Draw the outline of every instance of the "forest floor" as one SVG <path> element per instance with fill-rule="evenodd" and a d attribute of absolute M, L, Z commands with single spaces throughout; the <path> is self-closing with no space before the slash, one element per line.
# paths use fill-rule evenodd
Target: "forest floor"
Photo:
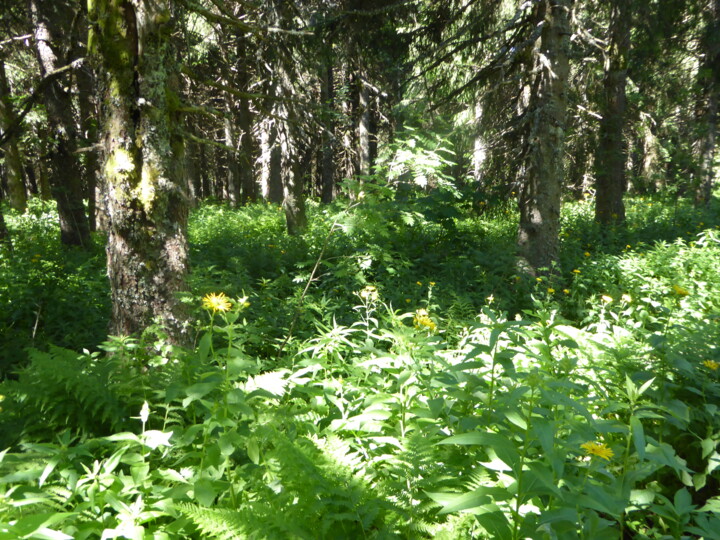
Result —
<path fill-rule="evenodd" d="M 0 259 L 0 335 L 0 372 L 10 376 L 1 384 L 0 453 L 0 538 L 423 538 L 641 538 L 720 537 L 720 412 L 720 204 L 698 210 L 679 198 L 631 197 L 626 225 L 605 231 L 593 222 L 592 200 L 571 202 L 563 208 L 560 268 L 539 278 L 516 270 L 516 212 L 497 204 L 481 214 L 440 191 L 399 201 L 371 193 L 359 204 L 309 205 L 310 229 L 300 237 L 286 236 L 282 211 L 263 203 L 239 209 L 207 204 L 193 211 L 189 228 L 192 268 L 190 292 L 182 299 L 195 314 L 193 348 L 169 346 L 156 326 L 138 338 L 107 337 L 109 302 L 101 235 L 90 251 L 67 251 L 59 247 L 54 209 L 36 200 L 26 215 L 6 214 L 15 249 Z"/>

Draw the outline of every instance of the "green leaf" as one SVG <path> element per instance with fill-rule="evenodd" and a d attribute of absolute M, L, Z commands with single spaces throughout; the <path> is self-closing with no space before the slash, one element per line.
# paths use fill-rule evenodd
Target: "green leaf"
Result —
<path fill-rule="evenodd" d="M 212 340 L 212 335 L 209 331 L 202 336 L 198 345 L 198 356 L 200 361 L 204 363 L 207 359 L 211 348 Z"/>
<path fill-rule="evenodd" d="M 217 492 L 214 487 L 212 480 L 206 478 L 202 478 L 194 483 L 194 498 L 203 506 L 208 507 L 212 505 L 217 495 Z"/>
<path fill-rule="evenodd" d="M 492 448 L 500 459 L 514 470 L 519 460 L 519 455 L 514 445 L 510 442 L 508 438 L 499 434 L 492 432 L 472 432 L 450 437 L 438 443 L 445 445 L 451 444 L 488 446 Z"/>
<path fill-rule="evenodd" d="M 41 529 L 49 527 L 64 520 L 73 514 L 69 513 L 54 513 L 45 513 L 29 515 L 18 519 L 12 527 L 12 531 L 18 538 L 34 536 Z"/>
<path fill-rule="evenodd" d="M 630 417 L 630 428 L 631 428 L 634 445 L 637 452 L 638 456 L 641 460 L 645 458 L 645 451 L 646 443 L 643 426 L 641 420 L 635 416 Z"/>
<path fill-rule="evenodd" d="M 471 513 L 475 515 L 478 522 L 493 538 L 503 539 L 512 537 L 510 524 L 504 512 L 494 504 L 490 504 L 479 508 L 474 509 Z"/>
<path fill-rule="evenodd" d="M 678 516 L 689 515 L 695 507 L 692 503 L 692 498 L 688 490 L 684 487 L 675 492 L 673 503 Z"/>

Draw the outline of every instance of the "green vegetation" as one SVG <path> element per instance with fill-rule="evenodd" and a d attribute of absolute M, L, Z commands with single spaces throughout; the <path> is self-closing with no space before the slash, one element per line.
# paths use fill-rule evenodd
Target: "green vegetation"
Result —
<path fill-rule="evenodd" d="M 101 247 L 85 252 L 60 250 L 53 209 L 35 200 L 28 215 L 4 211 L 15 247 L 0 259 L 0 292 L 3 368 L 9 375 L 0 387 L 0 538 L 587 538 L 720 538 L 720 412 L 720 207 L 697 209 L 679 199 L 629 198 L 627 225 L 600 232 L 589 200 L 564 205 L 561 269 L 538 278 L 515 267 L 516 212 L 497 204 L 479 216 L 450 190 L 392 192 L 368 184 L 358 201 L 309 206 L 309 229 L 303 237 L 287 237 L 278 207 L 258 204 L 239 209 L 205 204 L 190 216 L 191 292 L 184 300 L 196 313 L 195 346 L 185 350 L 168 344 L 157 326 L 137 338 L 106 338 L 109 304 Z"/>

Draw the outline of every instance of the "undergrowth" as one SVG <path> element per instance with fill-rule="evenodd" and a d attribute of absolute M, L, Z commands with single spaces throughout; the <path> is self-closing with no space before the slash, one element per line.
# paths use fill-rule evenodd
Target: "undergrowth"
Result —
<path fill-rule="evenodd" d="M 281 212 L 262 204 L 239 210 L 207 205 L 194 213 L 190 229 L 193 265 L 191 301 L 197 306 L 197 344 L 188 351 L 168 345 L 157 328 L 138 338 L 113 338 L 96 347 L 78 334 L 70 344 L 35 347 L 1 384 L 0 538 L 587 538 L 719 538 L 720 394 L 720 239 L 717 207 L 699 211 L 658 200 L 631 200 L 627 227 L 603 233 L 593 223 L 589 202 L 566 205 L 560 270 L 549 277 L 523 275 L 515 270 L 513 214 L 475 216 L 458 207 L 454 213 L 439 212 L 432 194 L 402 201 L 371 192 L 354 208 L 311 206 L 311 228 L 302 238 L 283 235 Z M 2 322 L 5 328 L 30 324 L 34 311 L 20 305 L 41 292 L 26 291 L 22 276 L 38 264 L 25 235 L 34 226 L 42 239 L 52 230 L 11 214 L 8 221 L 17 243 L 13 255 L 3 255 L 1 292 L 18 308 Z M 47 247 L 39 259 L 64 272 L 45 272 L 46 283 L 60 289 L 73 280 L 78 286 L 65 292 L 78 314 L 94 305 L 102 313 L 104 300 L 90 297 L 102 288 L 95 258 L 52 251 L 50 240 L 34 241 Z M 41 334 L 52 342 L 55 322 L 43 319 L 29 345 Z M 93 274 L 85 283 L 69 261 Z M 311 271 L 323 251 L 317 273 Z"/>

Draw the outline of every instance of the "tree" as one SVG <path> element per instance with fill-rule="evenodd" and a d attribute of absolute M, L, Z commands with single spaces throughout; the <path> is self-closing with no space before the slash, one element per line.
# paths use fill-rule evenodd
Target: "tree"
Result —
<path fill-rule="evenodd" d="M 10 133 L 4 147 L 5 167 L 7 174 L 9 206 L 23 213 L 27 205 L 27 201 L 22 162 L 17 143 L 17 139 L 14 133 Z M 7 81 L 4 58 L 0 55 L 0 127 L 6 132 L 13 127 L 16 121 L 10 96 L 9 86 Z"/>
<path fill-rule="evenodd" d="M 600 133 L 595 159 L 596 181 L 596 196 L 595 219 L 602 224 L 621 223 L 625 220 L 625 211 L 623 197 L 626 187 L 627 146 L 625 142 L 624 133 L 626 110 L 626 92 L 627 66 L 630 44 L 631 13 L 629 1 L 621 0 L 614 0 L 610 4 L 609 52 L 605 62 L 604 89 L 601 107 Z"/>
<path fill-rule="evenodd" d="M 558 260 L 561 195 L 564 176 L 563 171 L 565 123 L 567 104 L 567 82 L 569 70 L 569 15 L 571 0 L 546 0 L 536 5 L 536 21 L 543 26 L 539 46 L 532 49 L 532 70 L 536 73 L 528 108 L 526 112 L 528 153 L 525 167 L 526 176 L 522 185 L 519 198 L 520 216 L 518 239 L 521 255 L 535 268 L 549 268 Z"/>
<path fill-rule="evenodd" d="M 695 144 L 697 166 L 695 172 L 695 201 L 699 204 L 707 204 L 711 197 L 714 178 L 714 172 L 718 109 L 720 98 L 720 0 L 708 0 L 703 13 L 706 20 L 701 43 L 702 57 L 697 77 L 697 85 L 700 91 L 697 106 L 698 135 Z"/>
<path fill-rule="evenodd" d="M 71 27 L 75 11 L 63 1 L 53 0 L 29 0 L 31 18 L 33 23 L 35 47 L 41 75 L 45 80 L 41 84 L 43 102 L 46 110 L 51 136 L 49 158 L 51 165 L 50 183 L 53 195 L 57 201 L 62 243 L 68 245 L 87 246 L 90 242 L 90 232 L 83 202 L 82 178 L 80 165 L 76 154 L 78 137 L 73 110 L 72 99 L 67 89 L 69 85 L 62 84 L 62 77 L 57 76 L 58 72 L 73 61 L 65 52 L 69 47 L 61 41 L 62 29 Z"/>
<path fill-rule="evenodd" d="M 89 15 L 92 26 L 88 44 L 97 56 L 105 73 L 102 106 L 102 165 L 108 237 L 107 246 L 108 270 L 113 306 L 110 330 L 116 334 L 130 334 L 140 331 L 157 319 L 167 326 L 174 340 L 183 341 L 185 317 L 177 295 L 185 290 L 188 259 L 185 231 L 187 214 L 187 203 L 182 172 L 183 142 L 177 131 L 178 78 L 174 71 L 177 64 L 171 41 L 174 18 L 171 1 L 90 0 Z"/>

